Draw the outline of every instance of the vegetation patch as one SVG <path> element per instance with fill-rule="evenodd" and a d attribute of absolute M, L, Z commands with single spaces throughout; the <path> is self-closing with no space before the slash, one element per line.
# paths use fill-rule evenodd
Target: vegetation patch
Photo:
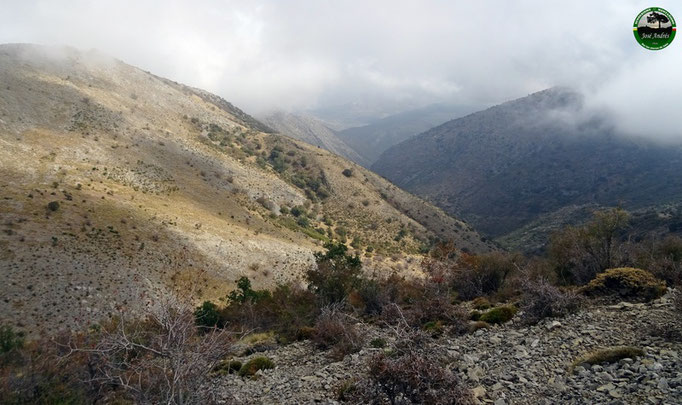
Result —
<path fill-rule="evenodd" d="M 594 351 L 580 357 L 573 362 L 571 366 L 571 370 L 580 365 L 585 364 L 591 365 L 609 363 L 614 363 L 626 358 L 634 359 L 635 358 L 644 355 L 644 350 L 636 347 L 628 346 L 619 346 L 617 347 L 606 348 Z"/>
<path fill-rule="evenodd" d="M 271 369 L 275 367 L 273 361 L 268 358 L 264 356 L 259 356 L 253 358 L 242 365 L 238 373 L 240 377 L 253 376 L 260 370 Z"/>
<path fill-rule="evenodd" d="M 495 307 L 482 314 L 479 319 L 480 321 L 485 322 L 489 324 L 499 324 L 504 323 L 512 319 L 518 310 L 517 308 L 511 305 L 505 305 L 503 306 Z"/>
<path fill-rule="evenodd" d="M 635 268 L 624 267 L 611 269 L 599 274 L 582 289 L 583 293 L 589 296 L 614 296 L 625 299 L 637 301 L 641 300 L 648 301 L 655 299 L 666 293 L 666 287 L 665 283 L 657 279 L 650 273 L 644 270 Z"/>

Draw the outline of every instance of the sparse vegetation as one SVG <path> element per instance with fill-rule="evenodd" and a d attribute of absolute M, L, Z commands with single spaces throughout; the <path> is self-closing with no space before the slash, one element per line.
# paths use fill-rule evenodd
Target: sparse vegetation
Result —
<path fill-rule="evenodd" d="M 250 377 L 255 375 L 260 370 L 264 370 L 271 369 L 275 367 L 274 363 L 268 358 L 264 356 L 258 356 L 251 359 L 242 365 L 238 373 L 242 377 Z"/>
<path fill-rule="evenodd" d="M 634 359 L 644 355 L 644 351 L 640 348 L 628 346 L 620 346 L 618 347 L 613 347 L 596 350 L 578 358 L 572 364 L 571 369 L 583 364 L 587 364 L 592 365 L 597 364 L 614 363 L 626 358 Z"/>

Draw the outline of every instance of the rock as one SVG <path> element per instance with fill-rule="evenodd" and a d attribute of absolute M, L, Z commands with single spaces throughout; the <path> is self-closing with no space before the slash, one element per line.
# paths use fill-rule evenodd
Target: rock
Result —
<path fill-rule="evenodd" d="M 507 403 L 504 399 L 501 398 L 497 399 L 494 403 L 494 405 L 506 405 Z"/>
<path fill-rule="evenodd" d="M 480 398 L 485 397 L 486 393 L 486 389 L 482 386 L 480 385 L 472 389 L 472 393 L 475 398 Z"/>
<path fill-rule="evenodd" d="M 560 327 L 563 325 L 558 321 L 552 321 L 552 322 L 546 325 L 546 329 L 550 331 Z"/>

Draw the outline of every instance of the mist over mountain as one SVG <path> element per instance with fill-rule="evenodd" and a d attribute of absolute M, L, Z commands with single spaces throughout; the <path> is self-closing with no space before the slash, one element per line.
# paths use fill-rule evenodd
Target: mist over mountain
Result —
<path fill-rule="evenodd" d="M 362 156 L 363 160 L 372 164 L 386 149 L 433 127 L 477 110 L 475 106 L 466 106 L 443 104 L 437 104 L 404 112 L 386 117 L 364 126 L 349 128 L 339 131 L 337 136 Z"/>
<path fill-rule="evenodd" d="M 679 142 L 660 142 L 647 133 L 639 137 L 622 132 L 607 112 L 586 108 L 582 94 L 566 88 L 552 88 L 448 122 L 388 149 L 372 166 L 373 170 L 402 187 L 426 198 L 450 213 L 457 213 L 485 233 L 497 237 L 513 231 L 539 217 L 572 205 L 621 206 L 632 209 L 674 201 L 682 197 L 682 148 Z"/>
<path fill-rule="evenodd" d="M 260 119 L 270 127 L 281 133 L 312 145 L 320 147 L 364 166 L 368 166 L 368 162 L 363 158 L 352 148 L 342 141 L 333 130 L 327 127 L 324 122 L 312 116 L 304 114 L 294 114 L 282 112 L 275 112 Z"/>

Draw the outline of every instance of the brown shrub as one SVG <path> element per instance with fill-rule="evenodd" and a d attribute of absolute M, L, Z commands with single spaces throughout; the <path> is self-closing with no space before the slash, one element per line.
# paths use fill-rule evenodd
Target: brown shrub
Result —
<path fill-rule="evenodd" d="M 562 317 L 570 313 L 577 311 L 581 304 L 581 299 L 574 291 L 563 291 L 554 286 L 544 279 L 537 280 L 527 280 L 522 287 L 522 321 L 528 324 L 534 324 L 547 317 Z"/>
<path fill-rule="evenodd" d="M 441 364 L 441 360 L 433 353 L 427 351 L 425 343 L 428 338 L 421 332 L 407 330 L 398 332 L 397 340 L 398 344 L 391 354 L 381 353 L 370 358 L 367 365 L 367 374 L 345 389 L 342 398 L 352 403 L 363 404 L 473 404 L 472 394 L 456 376 Z"/>
<path fill-rule="evenodd" d="M 331 305 L 322 309 L 322 311 L 315 324 L 315 330 L 312 336 L 313 341 L 320 349 L 331 349 L 332 358 L 339 360 L 349 354 L 359 351 L 362 347 L 364 340 L 362 336 L 358 331 L 348 315 L 343 313 L 339 305 Z"/>

